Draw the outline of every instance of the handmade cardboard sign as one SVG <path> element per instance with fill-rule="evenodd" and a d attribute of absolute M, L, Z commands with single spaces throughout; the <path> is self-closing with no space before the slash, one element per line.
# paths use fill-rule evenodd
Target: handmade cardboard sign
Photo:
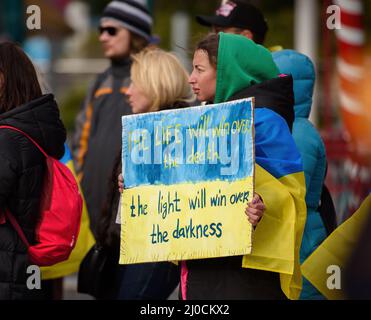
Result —
<path fill-rule="evenodd" d="M 120 264 L 195 259 L 247 254 L 251 253 L 251 241 L 252 227 L 247 218 L 245 210 L 253 195 L 254 187 L 254 111 L 252 99 L 244 99 L 227 103 L 127 116 L 122 117 L 122 169 L 125 187 L 121 200 L 121 215 L 119 219 L 121 226 Z"/>

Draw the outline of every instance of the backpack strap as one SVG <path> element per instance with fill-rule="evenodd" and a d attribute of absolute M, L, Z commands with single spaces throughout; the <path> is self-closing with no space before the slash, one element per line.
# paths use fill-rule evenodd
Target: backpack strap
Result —
<path fill-rule="evenodd" d="M 5 215 L 11 224 L 14 228 L 21 239 L 27 247 L 27 248 L 31 246 L 30 245 L 24 233 L 16 219 L 10 212 L 8 209 L 5 209 Z"/>
<path fill-rule="evenodd" d="M 8 209 L 5 209 L 5 215 L 6 217 L 14 228 L 21 239 L 25 244 L 27 247 L 31 247 L 22 229 L 16 219 L 10 212 Z M 11 126 L 0 126 L 0 129 L 7 129 L 15 131 L 20 133 L 27 137 L 40 151 L 45 157 L 49 157 L 48 156 L 42 148 L 27 134 L 21 130 Z"/>
<path fill-rule="evenodd" d="M 0 126 L 0 129 L 7 129 L 15 131 L 20 133 L 27 137 L 40 151 L 47 159 L 49 157 L 44 150 L 40 147 L 38 143 L 34 140 L 27 134 L 21 130 L 17 128 L 10 126 Z"/>

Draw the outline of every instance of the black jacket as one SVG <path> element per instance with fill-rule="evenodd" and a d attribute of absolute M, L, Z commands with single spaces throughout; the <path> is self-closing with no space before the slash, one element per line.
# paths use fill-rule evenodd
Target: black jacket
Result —
<path fill-rule="evenodd" d="M 90 219 L 90 223 L 91 229 L 95 237 L 97 237 L 97 230 L 98 218 L 103 208 L 104 202 L 109 191 L 111 175 L 114 167 L 115 158 L 121 148 L 121 116 L 131 114 L 131 109 L 126 96 L 126 92 L 130 83 L 130 73 L 131 61 L 127 58 L 126 60 L 113 62 L 112 66 L 102 74 L 98 76 L 97 80 L 88 94 L 82 109 L 77 117 L 75 134 L 72 140 L 72 149 L 75 167 L 79 178 L 84 195 Z"/>
<path fill-rule="evenodd" d="M 34 232 L 39 214 L 40 197 L 45 169 L 45 157 L 23 134 L 6 129 L 0 129 L 0 210 L 4 212 L 5 207 L 14 215 L 30 242 L 34 243 Z M 0 126 L 7 125 L 15 127 L 25 132 L 32 138 L 52 157 L 61 158 L 64 153 L 64 144 L 66 137 L 66 131 L 59 117 L 59 111 L 53 95 L 48 94 L 26 104 L 13 109 L 0 115 Z M 30 292 L 26 287 L 28 259 L 26 253 L 27 249 L 9 222 L 0 225 L 0 299 L 20 299 L 27 298 Z"/>
<path fill-rule="evenodd" d="M 229 100 L 236 100 L 248 97 L 255 97 L 255 108 L 265 107 L 270 109 L 283 117 L 288 125 L 291 133 L 294 119 L 295 119 L 294 106 L 293 77 L 291 75 L 283 77 L 271 79 L 244 89 L 232 96 Z"/>

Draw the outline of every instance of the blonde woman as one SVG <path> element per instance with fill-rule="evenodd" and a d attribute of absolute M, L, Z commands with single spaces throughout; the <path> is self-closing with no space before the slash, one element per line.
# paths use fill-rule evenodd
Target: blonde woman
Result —
<path fill-rule="evenodd" d="M 131 70 L 131 75 L 132 81 L 127 93 L 133 114 L 137 113 L 152 112 L 167 109 L 185 107 L 189 106 L 189 102 L 193 100 L 193 96 L 190 85 L 188 83 L 188 73 L 174 54 L 158 49 L 148 49 L 138 54 L 133 56 L 133 62 Z"/>
<path fill-rule="evenodd" d="M 119 226 L 115 222 L 119 199 L 119 194 L 116 183 L 121 167 L 121 159 L 118 155 L 112 177 L 110 191 L 98 225 L 98 237 L 97 242 L 108 249 L 116 266 L 115 272 L 108 272 L 112 281 L 104 281 L 106 287 L 101 298 L 116 298 L 121 300 L 166 299 L 171 294 L 178 284 L 180 277 L 180 273 L 178 267 L 168 262 L 150 263 L 119 266 L 118 261 L 120 243 Z M 176 56 L 161 49 L 147 49 L 132 57 L 131 77 L 132 81 L 127 93 L 130 105 L 134 114 L 185 107 L 189 106 L 190 101 L 195 99 L 188 81 L 188 74 Z"/>

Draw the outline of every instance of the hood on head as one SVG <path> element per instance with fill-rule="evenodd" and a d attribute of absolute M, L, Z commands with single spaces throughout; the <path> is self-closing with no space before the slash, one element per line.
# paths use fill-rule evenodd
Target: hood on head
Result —
<path fill-rule="evenodd" d="M 315 70 L 312 61 L 305 55 L 293 50 L 283 50 L 273 53 L 273 58 L 281 73 L 290 74 L 292 75 L 294 82 L 294 86 L 295 106 L 294 108 L 296 117 L 301 117 L 308 118 L 311 110 L 313 92 L 315 81 Z"/>
<path fill-rule="evenodd" d="M 273 60 L 270 52 L 262 46 L 255 43 L 251 40 L 241 35 L 229 34 L 221 32 L 219 35 L 219 43 L 217 69 L 216 93 L 214 103 L 220 103 L 228 100 L 236 93 L 246 88 L 273 78 L 278 77 L 279 71 Z"/>
<path fill-rule="evenodd" d="M 58 159 L 62 157 L 64 153 L 64 143 L 66 139 L 66 130 L 60 118 L 57 104 L 52 94 L 48 94 L 40 97 L 25 104 L 12 109 L 0 115 L 0 125 L 5 125 L 12 126 L 21 130 L 27 134 L 37 142 L 45 151 L 49 155 Z"/>
<path fill-rule="evenodd" d="M 275 112 L 285 119 L 291 132 L 295 116 L 294 111 L 294 104 L 293 81 L 292 76 L 284 76 L 271 79 L 255 85 L 253 85 L 238 92 L 232 96 L 229 100 L 236 100 L 248 97 L 255 97 L 255 108 L 268 108 Z"/>

